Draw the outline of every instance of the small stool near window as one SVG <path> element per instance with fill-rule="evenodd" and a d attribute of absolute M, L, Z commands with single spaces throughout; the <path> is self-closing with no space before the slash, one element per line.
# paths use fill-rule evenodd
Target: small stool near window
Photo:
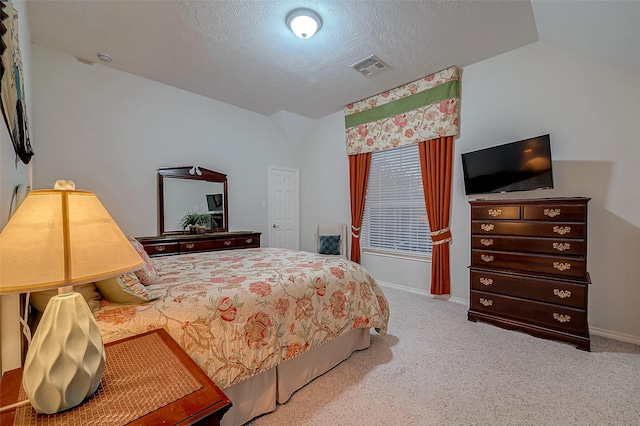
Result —
<path fill-rule="evenodd" d="M 328 224 L 321 224 L 317 226 L 315 234 L 316 242 L 316 250 L 319 254 L 338 255 L 345 257 L 347 257 L 347 225 L 343 223 L 332 223 Z"/>

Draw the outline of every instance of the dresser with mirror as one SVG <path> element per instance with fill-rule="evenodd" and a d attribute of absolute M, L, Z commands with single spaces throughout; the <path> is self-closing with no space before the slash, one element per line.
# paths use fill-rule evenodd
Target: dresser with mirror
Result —
<path fill-rule="evenodd" d="M 228 192 L 227 175 L 218 172 L 195 166 L 160 168 L 157 175 L 158 189 L 158 236 L 136 237 L 144 247 L 146 252 L 151 256 L 175 255 L 192 252 L 260 247 L 260 233 L 252 231 L 229 231 Z M 185 215 L 206 216 L 207 226 L 185 226 Z"/>

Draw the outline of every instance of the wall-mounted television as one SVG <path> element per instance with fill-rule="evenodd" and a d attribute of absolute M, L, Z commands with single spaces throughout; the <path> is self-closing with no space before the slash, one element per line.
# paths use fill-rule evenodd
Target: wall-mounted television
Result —
<path fill-rule="evenodd" d="M 478 194 L 524 191 L 553 188 L 552 161 L 551 156 L 550 137 L 548 134 L 461 154 L 464 178 L 465 191 L 467 195 Z"/>

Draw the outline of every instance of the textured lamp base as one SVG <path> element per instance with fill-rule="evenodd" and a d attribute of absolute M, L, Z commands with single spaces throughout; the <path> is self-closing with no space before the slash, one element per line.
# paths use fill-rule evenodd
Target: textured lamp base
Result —
<path fill-rule="evenodd" d="M 105 366 L 105 352 L 100 331 L 84 298 L 78 293 L 73 292 L 58 295 L 51 298 L 46 308 L 29 348 L 25 362 L 23 378 L 23 387 L 34 409 L 39 413 L 51 414 L 74 407 L 93 394 L 100 384 Z"/>

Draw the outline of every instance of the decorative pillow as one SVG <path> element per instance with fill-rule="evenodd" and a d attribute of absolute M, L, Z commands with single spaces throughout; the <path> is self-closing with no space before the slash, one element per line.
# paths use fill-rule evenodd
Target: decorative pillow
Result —
<path fill-rule="evenodd" d="M 133 273 L 128 273 L 119 276 L 103 280 L 96 282 L 96 286 L 103 298 L 113 303 L 128 304 L 134 304 L 147 302 L 158 298 L 162 295 L 160 293 L 147 290 L 145 286 L 141 284 L 137 276 Z"/>
<path fill-rule="evenodd" d="M 144 265 L 139 269 L 133 272 L 139 279 L 142 284 L 147 285 L 153 284 L 153 282 L 157 276 L 157 272 L 152 263 L 142 244 L 133 237 L 127 237 L 140 256 L 144 260 Z"/>
<path fill-rule="evenodd" d="M 324 235 L 319 237 L 319 253 L 321 254 L 336 255 L 340 255 L 340 235 Z"/>
<path fill-rule="evenodd" d="M 94 283 L 83 284 L 74 286 L 74 291 L 79 293 L 83 296 L 92 312 L 94 312 L 99 309 L 101 296 Z M 51 297 L 52 297 L 58 294 L 58 289 L 53 289 L 51 290 L 45 290 L 31 293 L 30 298 L 30 304 L 38 311 L 42 313 L 45 309 Z"/>

